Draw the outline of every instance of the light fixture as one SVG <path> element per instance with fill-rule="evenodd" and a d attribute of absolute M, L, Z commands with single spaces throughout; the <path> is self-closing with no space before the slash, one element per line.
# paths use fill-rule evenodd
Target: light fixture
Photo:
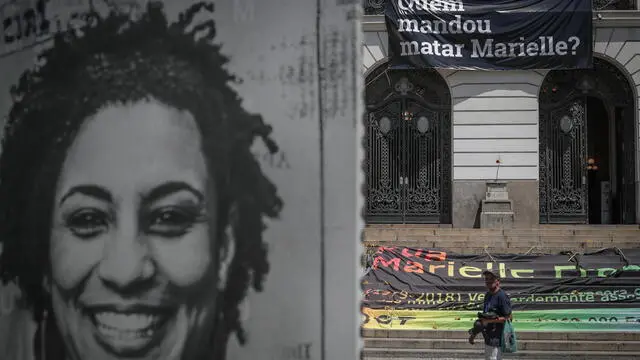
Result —
<path fill-rule="evenodd" d="M 390 131 L 391 127 L 391 121 L 388 117 L 384 116 L 386 117 L 382 117 L 379 122 L 379 127 L 381 131 L 383 134 L 387 134 Z"/>
<path fill-rule="evenodd" d="M 425 133 L 429 130 L 430 123 L 428 118 L 425 116 L 420 116 L 418 119 L 417 124 L 418 125 L 416 125 L 419 132 L 424 134 Z"/>
<path fill-rule="evenodd" d="M 577 85 L 577 88 L 582 91 L 582 93 L 586 94 L 587 93 L 594 89 L 596 85 L 592 77 L 588 74 L 584 74 L 580 79 Z"/>
<path fill-rule="evenodd" d="M 565 133 L 566 134 L 570 133 L 573 129 L 574 125 L 574 123 L 571 117 L 567 115 L 564 115 L 560 120 L 559 126 L 560 126 L 561 131 Z"/>

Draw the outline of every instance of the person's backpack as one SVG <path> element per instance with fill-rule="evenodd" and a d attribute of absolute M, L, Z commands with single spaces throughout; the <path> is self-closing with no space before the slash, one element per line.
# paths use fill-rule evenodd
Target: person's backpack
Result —
<path fill-rule="evenodd" d="M 517 353 L 517 338 L 515 330 L 510 320 L 506 320 L 504 324 L 501 339 L 501 349 L 503 353 Z"/>

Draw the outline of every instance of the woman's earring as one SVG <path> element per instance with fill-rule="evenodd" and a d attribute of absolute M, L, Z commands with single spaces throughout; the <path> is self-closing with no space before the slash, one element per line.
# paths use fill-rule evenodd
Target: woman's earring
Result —
<path fill-rule="evenodd" d="M 239 318 L 240 324 L 245 323 L 249 320 L 250 316 L 250 305 L 249 296 L 251 292 L 250 288 L 247 292 L 247 296 L 245 296 L 243 300 L 240 302 L 239 306 L 239 310 L 240 314 Z"/>
<path fill-rule="evenodd" d="M 231 265 L 231 262 L 235 253 L 235 243 L 231 226 L 229 226 L 225 232 L 225 246 L 221 247 L 219 252 L 218 273 L 218 287 L 222 290 L 225 286 L 227 281 L 229 269 Z"/>

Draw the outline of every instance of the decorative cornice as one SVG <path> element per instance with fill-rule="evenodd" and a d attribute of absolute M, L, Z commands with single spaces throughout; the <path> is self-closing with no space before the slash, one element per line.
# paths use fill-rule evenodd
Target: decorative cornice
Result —
<path fill-rule="evenodd" d="M 363 15 L 362 19 L 363 32 L 369 32 L 386 31 L 384 15 Z"/>
<path fill-rule="evenodd" d="M 600 27 L 640 27 L 640 11 L 636 10 L 610 10 L 606 11 L 594 11 L 593 23 L 595 28 Z"/>
<path fill-rule="evenodd" d="M 630 27 L 636 27 L 640 28 L 640 11 L 636 10 L 608 10 L 604 11 L 594 11 L 593 24 L 595 28 L 610 28 L 615 27 L 619 28 Z M 366 15 L 362 17 L 362 26 L 364 32 L 369 32 L 386 31 L 384 15 Z"/>

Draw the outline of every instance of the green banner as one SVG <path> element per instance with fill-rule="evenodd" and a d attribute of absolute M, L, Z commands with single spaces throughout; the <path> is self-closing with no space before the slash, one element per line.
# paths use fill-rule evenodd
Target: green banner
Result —
<path fill-rule="evenodd" d="M 584 332 L 601 331 L 640 331 L 640 309 L 626 308 L 610 308 L 605 311 L 598 309 L 569 309 L 547 310 L 525 310 L 514 312 L 513 325 L 519 331 L 580 331 Z M 366 329 L 409 330 L 468 330 L 477 318 L 477 311 L 442 310 L 374 309 L 364 307 L 362 311 L 363 319 L 362 327 Z"/>

